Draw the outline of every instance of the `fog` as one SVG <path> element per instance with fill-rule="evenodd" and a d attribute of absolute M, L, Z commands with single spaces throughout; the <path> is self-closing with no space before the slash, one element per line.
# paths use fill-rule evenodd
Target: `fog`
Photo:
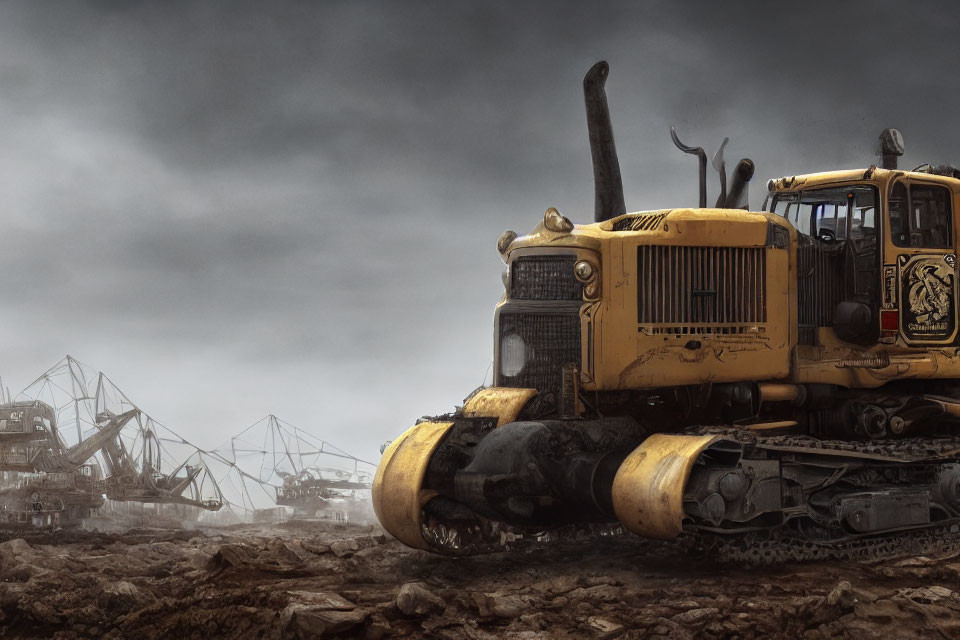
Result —
<path fill-rule="evenodd" d="M 958 161 L 960 77 L 950 71 L 958 56 L 956 4 L 848 3 L 585 3 L 146 2 L 22 2 L 0 4 L 0 217 L 4 229 L 0 265 L 0 375 L 14 393 L 67 353 L 107 373 L 142 409 L 192 441 L 211 448 L 270 412 L 362 458 L 377 459 L 379 446 L 425 414 L 445 412 L 490 376 L 493 308 L 502 290 L 496 239 L 505 228 L 528 231 L 551 205 L 578 222 L 592 219 L 593 189 L 581 86 L 582 74 L 600 58 L 612 65 L 607 87 L 629 211 L 696 204 L 696 162 L 671 146 L 668 130 L 674 124 L 684 141 L 713 150 L 728 135 L 727 158 L 751 157 L 758 167 L 751 194 L 758 207 L 768 178 L 814 171 L 869 166 L 882 128 L 899 127 L 907 143 L 903 166 Z"/>

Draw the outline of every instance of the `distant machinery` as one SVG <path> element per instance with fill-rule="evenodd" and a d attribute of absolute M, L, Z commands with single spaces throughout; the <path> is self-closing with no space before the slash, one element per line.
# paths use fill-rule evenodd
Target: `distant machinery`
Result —
<path fill-rule="evenodd" d="M 85 518 L 103 504 L 103 481 L 99 465 L 86 463 L 96 452 L 109 444 L 137 412 L 132 410 L 120 415 L 104 415 L 100 417 L 99 430 L 72 447 L 67 447 L 58 435 L 53 408 L 40 401 L 20 401 L 0 404 L 0 526 L 56 526 Z"/>
<path fill-rule="evenodd" d="M 174 504 L 214 511 L 223 505 L 222 495 L 205 468 L 199 450 L 143 413 L 101 372 L 96 372 L 68 356 L 23 390 L 16 401 L 0 404 L 0 526 L 62 526 L 78 523 L 104 504 L 104 497 L 113 501 L 160 505 Z"/>
<path fill-rule="evenodd" d="M 306 469 L 295 475 L 288 475 L 283 478 L 283 483 L 277 490 L 276 504 L 294 508 L 294 517 L 314 517 L 328 511 L 348 516 L 357 501 L 363 501 L 368 498 L 372 479 L 369 475 L 359 477 L 337 470 L 312 468 Z"/>
<path fill-rule="evenodd" d="M 295 519 L 321 517 L 342 520 L 371 520 L 370 493 L 375 465 L 351 455 L 323 440 L 318 439 L 271 414 L 247 428 L 211 453 L 228 466 L 222 469 L 223 475 L 217 474 L 218 482 L 227 493 L 230 507 L 238 510 L 238 519 L 275 520 L 281 516 L 276 507 L 286 507 Z"/>
<path fill-rule="evenodd" d="M 141 504 L 157 516 L 198 518 L 205 523 L 218 524 L 317 517 L 353 521 L 371 520 L 370 492 L 374 466 L 269 414 L 215 450 L 201 450 L 139 409 L 107 376 L 67 356 L 39 377 L 12 401 L 0 391 L 0 527 L 53 527 L 74 525 L 106 506 L 110 514 L 136 514 L 128 506 Z"/>

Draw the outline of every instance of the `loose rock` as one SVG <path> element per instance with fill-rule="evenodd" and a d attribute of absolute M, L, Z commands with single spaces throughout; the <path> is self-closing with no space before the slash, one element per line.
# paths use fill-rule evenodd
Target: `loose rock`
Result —
<path fill-rule="evenodd" d="M 626 631 L 626 628 L 621 624 L 597 617 L 591 617 L 588 620 L 588 625 L 598 632 L 598 637 L 604 640 L 611 640 L 620 636 Z"/>
<path fill-rule="evenodd" d="M 685 626 L 700 626 L 715 618 L 719 612 L 718 608 L 708 607 L 702 608 L 692 609 L 676 615 L 672 617 L 672 620 Z"/>
<path fill-rule="evenodd" d="M 423 583 L 412 582 L 402 585 L 397 595 L 396 604 L 400 611 L 409 616 L 422 616 L 434 611 L 443 610 L 445 602 L 426 588 Z"/>

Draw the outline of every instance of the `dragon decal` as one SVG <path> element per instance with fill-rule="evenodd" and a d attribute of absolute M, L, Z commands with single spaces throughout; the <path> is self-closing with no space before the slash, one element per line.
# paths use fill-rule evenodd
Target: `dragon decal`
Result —
<path fill-rule="evenodd" d="M 955 281 L 954 270 L 943 256 L 914 257 L 902 270 L 902 291 L 905 298 L 902 302 L 904 320 L 903 327 L 907 339 L 925 341 L 949 339 L 954 331 L 955 321 L 954 317 Z"/>

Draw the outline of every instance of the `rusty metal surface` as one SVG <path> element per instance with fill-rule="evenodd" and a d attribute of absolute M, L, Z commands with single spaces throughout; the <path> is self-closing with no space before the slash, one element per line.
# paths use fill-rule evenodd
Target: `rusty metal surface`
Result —
<path fill-rule="evenodd" d="M 498 417 L 498 426 L 515 421 L 523 408 L 537 393 L 536 389 L 523 388 L 489 387 L 479 391 L 468 398 L 463 407 L 462 412 L 463 417 Z"/>
<path fill-rule="evenodd" d="M 648 438 L 627 457 L 616 474 L 613 485 L 613 502 L 616 516 L 627 529 L 644 537 L 669 540 L 674 538 L 682 532 L 683 506 L 683 491 L 693 465 L 700 453 L 720 438 L 712 435 L 698 436 L 686 436 L 655 434 Z"/>
<path fill-rule="evenodd" d="M 377 517 L 384 528 L 404 544 L 415 548 L 430 549 L 421 532 L 421 509 L 426 497 L 422 491 L 423 480 L 431 457 L 437 446 L 452 426 L 453 422 L 431 422 L 419 423 L 407 430 L 386 449 L 377 470 L 372 487 L 372 501 Z"/>

